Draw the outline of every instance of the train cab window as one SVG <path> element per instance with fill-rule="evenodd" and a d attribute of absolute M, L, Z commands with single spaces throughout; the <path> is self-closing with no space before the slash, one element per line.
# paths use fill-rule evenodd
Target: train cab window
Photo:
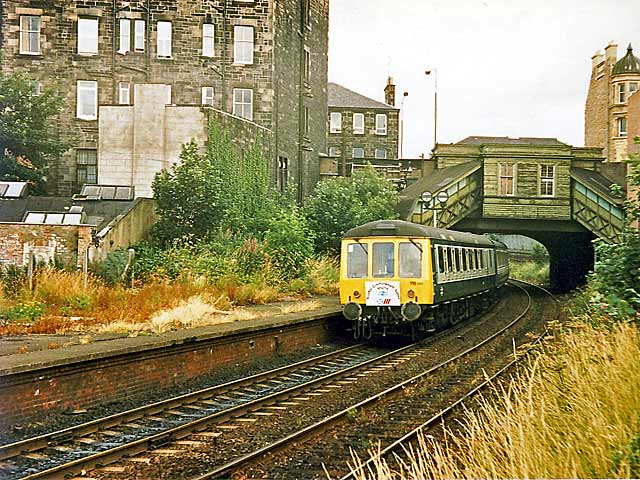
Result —
<path fill-rule="evenodd" d="M 374 243 L 372 253 L 372 276 L 377 278 L 386 277 L 393 277 L 395 269 L 394 244 L 389 242 L 383 243 Z"/>
<path fill-rule="evenodd" d="M 417 278 L 421 277 L 422 253 L 419 244 L 407 242 L 399 243 L 399 276 L 402 278 Z"/>
<path fill-rule="evenodd" d="M 350 243 L 347 247 L 347 278 L 363 278 L 367 276 L 368 262 L 368 245 L 361 243 Z"/>
<path fill-rule="evenodd" d="M 445 266 L 445 256 L 444 249 L 442 246 L 438 246 L 437 250 L 438 266 L 438 271 L 439 273 L 443 273 L 446 271 Z"/>

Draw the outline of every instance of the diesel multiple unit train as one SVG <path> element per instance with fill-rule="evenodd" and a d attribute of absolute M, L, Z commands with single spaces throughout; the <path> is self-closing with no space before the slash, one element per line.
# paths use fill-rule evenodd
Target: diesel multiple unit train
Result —
<path fill-rule="evenodd" d="M 353 323 L 354 338 L 367 340 L 375 336 L 408 336 L 415 339 L 469 317 L 486 308 L 494 301 L 497 291 L 509 278 L 509 266 L 506 246 L 484 236 L 429 227 L 398 220 L 382 220 L 368 223 L 347 231 L 342 240 L 340 274 L 340 297 L 344 316 Z"/>

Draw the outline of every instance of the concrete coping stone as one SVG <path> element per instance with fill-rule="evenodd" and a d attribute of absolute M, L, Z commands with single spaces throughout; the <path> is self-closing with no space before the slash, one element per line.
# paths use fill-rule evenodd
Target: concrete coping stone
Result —
<path fill-rule="evenodd" d="M 210 326 L 172 331 L 161 334 L 142 335 L 131 337 L 121 334 L 91 334 L 97 339 L 90 343 L 78 344 L 80 335 L 30 335 L 18 337 L 0 337 L 0 377 L 75 364 L 124 355 L 188 344 L 192 345 L 216 339 L 309 322 L 326 318 L 339 314 L 341 310 L 337 297 L 332 296 L 314 297 L 321 303 L 321 307 L 314 310 L 292 313 L 276 313 L 254 319 L 237 321 Z M 52 349 L 42 346 L 43 340 L 46 344 L 53 339 L 75 344 L 70 346 Z M 31 345 L 39 341 L 41 349 L 24 353 L 15 353 L 22 346 Z M 273 308 L 274 304 L 252 308 Z"/>

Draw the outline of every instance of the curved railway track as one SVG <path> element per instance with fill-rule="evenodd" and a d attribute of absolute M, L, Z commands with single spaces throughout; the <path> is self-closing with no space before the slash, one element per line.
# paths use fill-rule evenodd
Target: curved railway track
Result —
<path fill-rule="evenodd" d="M 378 348 L 358 345 L 289 366 L 108 417 L 47 435 L 0 447 L 0 478 L 14 479 L 63 478 L 124 459 L 114 466 L 92 471 L 91 478 L 208 478 L 225 477 L 262 461 L 269 455 L 287 448 L 292 442 L 300 445 L 303 440 L 346 421 L 352 423 L 353 415 L 373 404 L 404 390 L 410 390 L 433 374 L 459 361 L 514 326 L 520 320 L 507 321 L 500 317 L 502 310 L 508 309 L 505 301 L 480 319 L 461 323 L 422 342 L 384 353 Z M 373 379 L 380 392 L 373 396 L 369 393 L 354 403 L 347 391 L 355 385 L 367 386 Z M 479 343 L 470 339 L 497 323 L 501 325 L 498 332 Z M 460 351 L 444 363 L 439 352 L 450 344 Z M 512 293 L 510 301 L 515 299 L 528 305 L 518 318 L 524 317 L 530 307 L 530 299 L 524 303 L 525 295 Z M 309 421 L 310 415 L 296 413 L 299 409 L 312 408 L 316 405 L 315 421 Z M 202 464 L 218 466 L 202 475 Z M 335 404 L 318 407 L 319 399 L 331 401 Z M 378 380 L 384 374 L 394 378 L 385 383 Z M 303 465 L 297 472 L 309 476 Z M 281 469 L 277 470 L 271 478 L 277 478 Z M 202 453 L 208 449 L 215 453 Z M 153 460 L 158 455 L 162 461 Z"/>

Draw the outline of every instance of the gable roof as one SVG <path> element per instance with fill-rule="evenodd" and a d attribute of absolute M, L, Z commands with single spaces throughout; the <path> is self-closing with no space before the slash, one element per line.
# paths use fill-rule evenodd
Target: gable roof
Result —
<path fill-rule="evenodd" d="M 568 146 L 565 143 L 561 142 L 555 138 L 531 137 L 522 137 L 518 138 L 502 137 L 480 136 L 470 136 L 456 143 L 459 145 L 484 145 L 494 144 L 507 145 L 529 145 L 552 146 Z"/>
<path fill-rule="evenodd" d="M 398 110 L 397 108 L 382 102 L 377 101 L 363 95 L 357 93 L 338 84 L 329 82 L 328 85 L 328 107 L 353 108 L 367 108 L 391 110 Z"/>

